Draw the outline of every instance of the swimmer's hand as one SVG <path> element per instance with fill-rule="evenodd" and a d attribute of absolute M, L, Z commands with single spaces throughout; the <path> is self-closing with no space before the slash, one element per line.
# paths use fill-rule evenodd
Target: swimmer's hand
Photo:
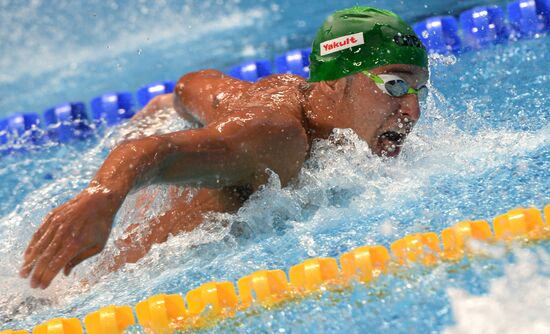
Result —
<path fill-rule="evenodd" d="M 119 206 L 113 207 L 113 199 L 106 193 L 94 191 L 88 188 L 74 198 L 50 212 L 32 238 L 24 254 L 24 262 L 20 271 L 20 276 L 24 278 L 31 276 L 31 287 L 46 289 L 62 268 L 67 276 L 73 268 L 83 261 L 99 253 L 104 247 L 109 236 L 114 215 Z"/>

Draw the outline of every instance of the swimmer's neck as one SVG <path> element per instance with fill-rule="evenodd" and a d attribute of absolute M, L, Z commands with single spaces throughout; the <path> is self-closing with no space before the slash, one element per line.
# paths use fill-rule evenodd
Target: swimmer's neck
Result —
<path fill-rule="evenodd" d="M 304 82 L 298 87 L 303 96 L 302 107 L 303 118 L 306 131 L 310 144 L 316 139 L 327 139 L 333 132 L 336 127 L 334 125 L 334 111 L 338 110 L 343 101 L 344 96 L 336 91 L 335 82 Z"/>

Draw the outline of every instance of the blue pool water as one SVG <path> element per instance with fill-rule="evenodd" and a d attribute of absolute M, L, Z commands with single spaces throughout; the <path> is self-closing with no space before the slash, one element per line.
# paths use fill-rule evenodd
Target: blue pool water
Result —
<path fill-rule="evenodd" d="M 431 92 L 421 120 L 398 159 L 387 161 L 370 155 L 367 146 L 346 129 L 334 134 L 349 139 L 338 149 L 319 141 L 311 159 L 294 184 L 281 190 L 275 175 L 265 189 L 254 195 L 236 215 L 213 215 L 201 228 L 191 233 L 179 235 L 156 247 L 143 260 L 111 275 L 94 270 L 99 257 L 82 264 L 71 277 L 60 277 L 45 291 L 32 291 L 17 275 L 23 249 L 46 213 L 78 193 L 86 185 L 110 149 L 123 139 L 143 133 L 126 124 L 97 134 L 92 140 L 48 148 L 31 154 L 16 153 L 0 159 L 0 281 L 0 329 L 27 328 L 54 317 L 81 317 L 102 306 L 113 304 L 133 304 L 156 293 L 184 293 L 207 281 L 234 280 L 259 269 L 287 268 L 313 256 L 337 256 L 358 245 L 385 245 L 412 232 L 439 231 L 463 219 L 491 218 L 520 205 L 542 207 L 550 202 L 550 74 L 550 37 L 544 37 L 491 47 L 476 53 L 431 59 Z M 96 1 L 87 5 L 32 2 L 22 4 L 2 3 L 2 20 L 11 30 L 2 29 L 0 72 L 0 117 L 22 110 L 38 111 L 65 100 L 87 100 L 108 90 L 133 90 L 142 84 L 161 79 L 174 79 L 183 73 L 207 66 L 225 70 L 240 60 L 271 56 L 291 48 L 307 46 L 323 17 L 335 9 L 355 4 L 349 0 L 327 5 L 312 1 L 288 2 L 217 1 L 174 3 Z M 489 256 L 440 266 L 434 269 L 414 268 L 405 274 L 387 276 L 369 286 L 358 286 L 343 292 L 329 292 L 271 310 L 253 309 L 203 332 L 331 333 L 348 332 L 547 333 L 550 329 L 547 313 L 550 301 L 550 243 L 544 242 L 506 252 L 499 246 L 486 248 Z M 395 10 L 410 22 L 449 11 L 452 15 L 483 1 L 446 2 L 432 1 L 420 6 L 410 0 L 389 4 L 380 1 L 367 2 Z M 134 194 L 123 204 L 104 257 L 114 250 L 112 242 L 130 223 L 139 222 Z M 144 134 L 187 128 L 189 124 L 175 120 L 170 110 Z M 162 213 L 165 187 L 150 187 L 144 191 L 158 194 L 149 214 Z M 87 289 L 79 283 L 85 278 L 99 281 Z"/>

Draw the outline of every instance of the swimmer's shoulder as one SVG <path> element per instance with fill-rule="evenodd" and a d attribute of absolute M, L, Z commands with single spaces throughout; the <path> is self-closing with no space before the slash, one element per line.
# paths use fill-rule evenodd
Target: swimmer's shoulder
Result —
<path fill-rule="evenodd" d="M 294 87 L 298 87 L 308 82 L 302 77 L 297 75 L 291 74 L 273 74 L 262 78 L 255 84 L 260 86 L 265 85 L 272 85 L 285 86 L 290 88 Z"/>
<path fill-rule="evenodd" d="M 268 99 L 283 100 L 288 103 L 299 103 L 303 98 L 303 88 L 308 82 L 302 77 L 291 74 L 274 74 L 258 80 L 252 87 L 248 88 L 249 94 L 254 96 L 268 98 Z"/>
<path fill-rule="evenodd" d="M 241 101 L 247 101 L 246 105 L 253 107 L 262 107 L 277 113 L 283 112 L 283 110 L 289 111 L 295 116 L 302 119 L 302 109 L 304 98 L 304 91 L 303 87 L 307 84 L 306 80 L 302 77 L 290 74 L 273 74 L 259 80 L 247 89 Z"/>
<path fill-rule="evenodd" d="M 302 118 L 301 108 L 303 96 L 299 87 L 307 83 L 305 79 L 299 76 L 290 74 L 276 74 L 265 77 L 253 83 L 236 79 L 216 70 L 203 70 L 189 74 L 184 78 L 180 79 L 176 88 L 177 99 L 181 100 L 181 105 L 185 105 L 189 111 L 195 114 L 195 118 L 202 120 L 203 124 L 208 124 L 213 121 L 225 118 L 244 109 L 262 107 L 267 112 L 271 111 L 279 113 L 283 110 L 291 111 L 292 115 Z"/>

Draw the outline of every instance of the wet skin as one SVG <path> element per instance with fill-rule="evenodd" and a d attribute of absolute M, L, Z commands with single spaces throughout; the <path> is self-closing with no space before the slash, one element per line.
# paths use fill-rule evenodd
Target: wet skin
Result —
<path fill-rule="evenodd" d="M 308 83 L 299 77 L 291 75 L 275 75 L 265 78 L 254 84 L 237 80 L 214 70 L 206 70 L 185 75 L 177 82 L 175 93 L 154 98 L 135 118 L 145 118 L 164 108 L 174 107 L 180 116 L 197 124 L 200 128 L 130 140 L 120 144 L 111 152 L 87 188 L 72 199 L 50 212 L 33 236 L 25 252 L 20 275 L 25 278 L 30 276 L 31 287 L 46 288 L 63 268 L 66 275 L 79 263 L 101 252 L 109 236 L 114 217 L 128 193 L 148 184 L 157 183 L 184 185 L 197 192 L 190 201 L 188 196 L 172 196 L 169 210 L 150 223 L 146 232 L 136 232 L 136 225 L 130 225 L 124 238 L 115 242 L 121 252 L 105 266 L 110 270 L 116 270 L 126 262 L 135 262 L 145 255 L 154 243 L 164 242 L 169 235 L 191 230 L 202 223 L 202 214 L 209 211 L 234 212 L 241 206 L 250 194 L 267 181 L 266 168 L 276 172 L 283 186 L 288 184 L 298 173 L 309 153 L 310 145 L 314 139 L 327 138 L 335 128 L 351 128 L 362 138 L 376 155 L 397 156 L 405 138 L 421 115 L 417 96 L 411 94 L 400 97 L 392 97 L 382 92 L 367 75 L 359 73 L 338 80 Z M 416 89 L 427 82 L 428 71 L 412 65 L 386 65 L 370 71 L 375 74 L 391 73 L 399 76 Z"/>

